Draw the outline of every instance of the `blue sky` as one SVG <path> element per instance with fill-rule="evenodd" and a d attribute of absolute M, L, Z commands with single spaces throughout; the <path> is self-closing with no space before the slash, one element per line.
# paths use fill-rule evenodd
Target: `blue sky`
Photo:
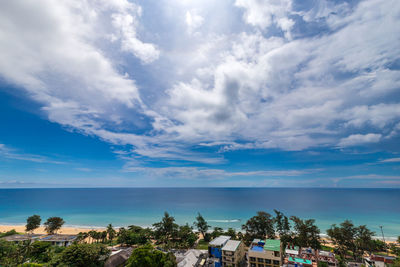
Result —
<path fill-rule="evenodd" d="M 204 1 L 184 0 L 113 1 L 97 0 L 75 1 L 21 1 L 2 2 L 0 12 L 0 187 L 210 186 L 302 187 L 400 187 L 400 27 L 400 1 L 394 0 L 337 1 L 323 0 L 258 0 Z"/>

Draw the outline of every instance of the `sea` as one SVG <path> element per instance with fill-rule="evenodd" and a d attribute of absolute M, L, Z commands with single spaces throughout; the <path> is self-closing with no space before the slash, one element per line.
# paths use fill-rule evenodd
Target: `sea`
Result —
<path fill-rule="evenodd" d="M 147 227 L 161 220 L 165 211 L 175 217 L 177 223 L 193 225 L 196 215 L 200 212 L 212 227 L 231 228 L 240 230 L 242 225 L 258 211 L 264 211 L 274 215 L 274 209 L 278 210 L 289 216 L 293 215 L 305 219 L 314 219 L 322 234 L 333 224 L 339 224 L 348 218 L 356 225 L 367 225 L 378 237 L 382 237 L 382 231 L 387 240 L 394 239 L 400 235 L 400 189 L 355 189 L 321 188 L 68 188 L 58 189 L 47 189 L 0 189 L 0 225 L 9 224 L 13 225 L 24 224 L 28 215 L 39 214 L 44 221 L 49 217 L 58 216 L 63 218 L 67 226 L 82 227 L 104 227 L 110 223 L 117 227 L 136 225 Z"/>

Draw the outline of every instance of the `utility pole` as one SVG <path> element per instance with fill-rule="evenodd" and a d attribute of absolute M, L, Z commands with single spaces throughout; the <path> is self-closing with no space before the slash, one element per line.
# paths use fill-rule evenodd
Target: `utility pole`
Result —
<path fill-rule="evenodd" d="M 388 256 L 388 252 L 386 244 L 384 235 L 383 230 L 383 226 L 379 226 L 381 230 L 382 235 L 385 248 L 387 254 Z"/>

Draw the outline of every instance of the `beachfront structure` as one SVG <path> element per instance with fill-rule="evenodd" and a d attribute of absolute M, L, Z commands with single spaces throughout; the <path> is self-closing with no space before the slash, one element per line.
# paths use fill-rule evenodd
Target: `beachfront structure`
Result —
<path fill-rule="evenodd" d="M 48 235 L 40 238 L 39 241 L 47 242 L 51 242 L 51 244 L 57 246 L 61 246 L 66 247 L 70 245 L 76 240 L 77 236 L 75 235 L 69 235 L 55 234 L 53 235 Z"/>
<path fill-rule="evenodd" d="M 384 267 L 393 264 L 396 257 L 379 255 L 372 255 L 369 257 L 365 257 L 364 260 L 364 265 L 367 267 Z"/>
<path fill-rule="evenodd" d="M 222 249 L 231 238 L 230 236 L 219 236 L 209 242 L 208 250 L 209 258 L 213 258 L 215 259 L 214 262 L 215 267 L 219 267 L 222 266 Z"/>
<path fill-rule="evenodd" d="M 293 257 L 288 257 L 287 262 L 288 260 L 288 262 L 287 266 L 290 267 L 311 267 L 313 266 L 313 262 L 310 260 L 301 258 Z"/>
<path fill-rule="evenodd" d="M 17 243 L 19 242 L 28 241 L 28 240 L 32 242 L 36 240 L 40 240 L 38 239 L 44 235 L 36 234 L 15 234 L 13 235 L 7 236 L 3 238 L 4 240 Z"/>
<path fill-rule="evenodd" d="M 332 252 L 320 250 L 315 250 L 311 248 L 302 248 L 300 251 L 299 258 L 310 260 L 314 263 L 320 262 L 324 262 L 328 264 L 330 266 L 335 266 L 337 265 L 337 261 L 334 253 Z"/>
<path fill-rule="evenodd" d="M 224 246 L 222 248 L 222 266 L 225 267 L 235 267 L 239 266 L 245 255 L 245 249 L 244 245 L 242 241 L 234 240 L 228 240 Z"/>
<path fill-rule="evenodd" d="M 254 239 L 249 248 L 248 253 L 249 262 L 248 267 L 277 267 L 282 266 L 281 257 L 281 244 L 280 240 L 267 239 L 267 240 Z"/>
<path fill-rule="evenodd" d="M 290 244 L 289 243 L 285 249 L 285 253 L 287 257 L 298 257 L 300 253 L 300 248 L 297 246 Z"/>

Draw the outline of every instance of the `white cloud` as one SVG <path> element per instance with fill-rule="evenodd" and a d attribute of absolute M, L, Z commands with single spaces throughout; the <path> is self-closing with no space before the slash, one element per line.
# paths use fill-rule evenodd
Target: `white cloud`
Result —
<path fill-rule="evenodd" d="M 194 33 L 199 27 L 203 24 L 204 18 L 198 14 L 196 10 L 186 11 L 185 21 L 187 26 L 188 32 L 190 34 Z"/>
<path fill-rule="evenodd" d="M 221 152 L 237 149 L 274 148 L 289 150 L 300 150 L 312 147 L 334 147 L 375 143 L 398 136 L 400 121 L 398 94 L 400 83 L 399 70 L 387 67 L 399 56 L 397 47 L 400 40 L 399 20 L 396 12 L 400 9 L 399 1 L 370 0 L 361 2 L 351 10 L 347 5 L 337 6 L 327 2 L 304 12 L 294 12 L 291 1 L 236 1 L 235 5 L 244 11 L 244 26 L 233 29 L 218 28 L 219 32 L 203 32 L 223 22 L 208 15 L 203 20 L 199 14 L 208 14 L 206 8 L 213 8 L 209 3 L 200 8 L 192 1 L 185 2 L 179 10 L 180 19 L 185 14 L 186 26 L 193 32 L 202 30 L 202 38 L 184 39 L 175 25 L 167 25 L 169 45 L 179 43 L 179 47 L 170 49 L 167 55 L 160 55 L 162 41 L 157 45 L 139 39 L 141 8 L 127 1 L 41 1 L 12 1 L 0 7 L 0 73 L 3 78 L 26 89 L 27 95 L 40 103 L 50 120 L 84 133 L 97 136 L 113 144 L 133 146 L 126 149 L 127 157 L 138 157 L 218 163 L 224 162 L 223 156 L 195 152 L 190 149 L 199 144 L 214 146 Z M 167 76 L 154 91 L 139 90 L 139 86 L 130 76 L 124 74 L 119 48 L 136 56 L 144 63 L 154 63 L 143 67 L 145 71 L 154 72 L 154 79 Z M 315 34 L 314 37 L 292 39 L 291 34 L 296 25 L 291 15 L 299 15 L 307 22 L 316 23 L 325 17 L 329 31 Z M 277 27 L 285 33 L 285 37 L 268 36 L 266 28 Z M 223 15 L 224 21 L 239 23 L 236 18 Z M 136 120 L 143 117 L 147 125 L 142 127 Z M 151 101 L 145 101 L 142 96 L 152 95 Z M 111 46 L 116 45 L 119 51 L 105 49 Z M 170 17 L 178 15 L 169 9 Z M 142 131 L 125 130 L 137 127 Z"/>
<path fill-rule="evenodd" d="M 40 163 L 61 164 L 65 164 L 65 162 L 54 160 L 44 156 L 40 155 L 25 153 L 18 151 L 15 149 L 8 147 L 3 144 L 0 144 L 0 157 L 13 160 L 17 160 L 28 161 L 36 163 Z"/>
<path fill-rule="evenodd" d="M 338 145 L 342 147 L 354 146 L 367 144 L 370 143 L 375 143 L 379 142 L 382 136 L 383 135 L 379 134 L 369 133 L 369 134 L 362 135 L 364 134 L 354 134 L 347 137 L 341 139 Z"/>
<path fill-rule="evenodd" d="M 388 158 L 390 159 L 385 159 L 380 161 L 380 162 L 385 163 L 393 163 L 400 162 L 400 158 Z"/>

